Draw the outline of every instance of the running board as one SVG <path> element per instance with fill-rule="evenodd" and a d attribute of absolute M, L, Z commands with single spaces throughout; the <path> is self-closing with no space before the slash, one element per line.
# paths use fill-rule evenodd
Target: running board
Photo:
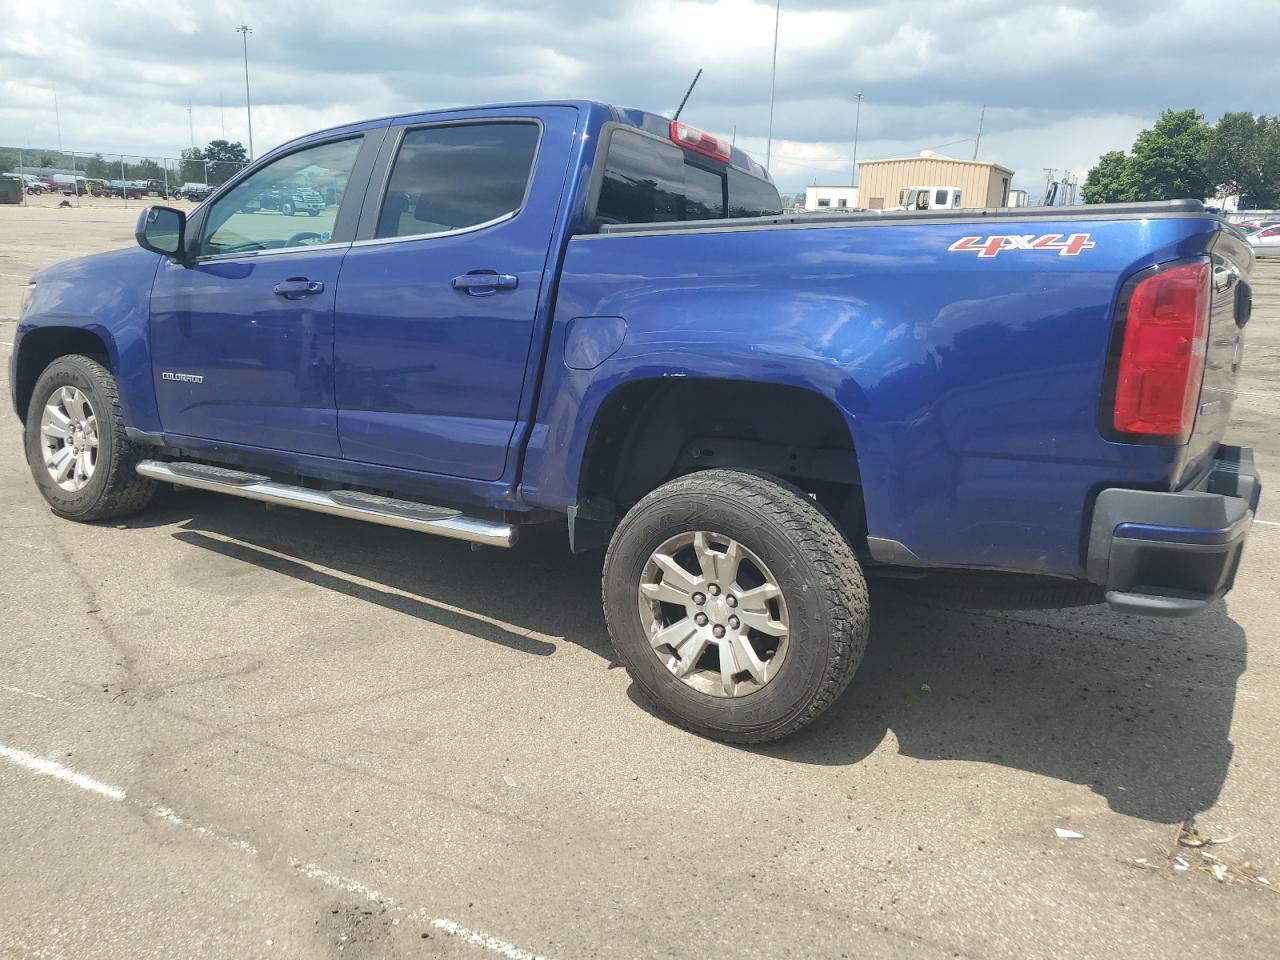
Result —
<path fill-rule="evenodd" d="M 324 491 L 275 482 L 264 476 L 198 463 L 143 460 L 136 465 L 137 473 L 154 480 L 227 494 L 268 503 L 292 507 L 496 547 L 512 547 L 517 540 L 518 530 L 513 524 L 465 516 L 451 509 L 355 491 L 340 490 Z"/>

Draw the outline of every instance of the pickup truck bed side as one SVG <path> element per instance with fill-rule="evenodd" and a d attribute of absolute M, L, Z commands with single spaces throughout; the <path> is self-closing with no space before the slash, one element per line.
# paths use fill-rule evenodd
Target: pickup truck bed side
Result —
<path fill-rule="evenodd" d="M 907 219 L 829 223 L 717 225 L 576 237 L 571 242 L 561 278 L 547 374 L 521 492 L 530 504 L 562 509 L 593 493 L 578 488 L 592 423 L 612 393 L 637 380 L 720 379 L 784 385 L 816 393 L 838 409 L 852 436 L 866 509 L 866 534 L 905 545 L 922 565 L 956 565 L 1080 577 L 1085 573 L 1081 542 L 1094 491 L 1119 483 L 1178 490 L 1204 465 L 1214 443 L 1193 443 L 1191 460 L 1183 448 L 1110 442 L 1099 431 L 1099 407 L 1114 308 L 1122 280 L 1154 263 L 1204 252 L 1221 235 L 1219 222 L 1208 215 L 1129 213 L 1110 209 L 1066 218 L 1059 212 L 1031 213 L 998 223 L 962 214 L 916 222 Z M 1088 234 L 1094 246 L 1083 257 L 1058 256 L 1052 251 L 1014 251 L 986 260 L 948 249 L 968 234 Z M 590 370 L 573 369 L 561 360 L 585 318 L 625 317 L 625 336 L 611 356 Z M 1230 412 L 1230 391 L 1201 429 L 1212 432 Z"/>

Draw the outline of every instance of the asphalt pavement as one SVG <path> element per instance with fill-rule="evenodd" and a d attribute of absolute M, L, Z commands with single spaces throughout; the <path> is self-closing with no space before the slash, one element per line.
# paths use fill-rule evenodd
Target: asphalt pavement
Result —
<path fill-rule="evenodd" d="M 143 516 L 88 526 L 54 519 L 39 497 L 22 456 L 19 423 L 6 410 L 0 433 L 0 957 L 546 957 L 1119 958 L 1280 956 L 1280 639 L 1280 513 L 1266 493 L 1234 593 L 1195 620 L 1124 618 L 1103 608 L 1028 613 L 949 610 L 877 588 L 870 651 L 852 687 L 809 732 L 752 750 L 705 741 L 656 719 L 611 658 L 598 600 L 599 555 L 570 556 L 560 527 L 541 530 L 506 552 L 196 492 L 171 493 Z M 104 204 L 75 210 L 0 208 L 0 325 L 0 358 L 7 362 L 21 280 L 35 265 L 128 241 L 133 213 Z M 1231 440 L 1256 446 L 1263 477 L 1280 477 L 1280 262 L 1261 263 Z"/>

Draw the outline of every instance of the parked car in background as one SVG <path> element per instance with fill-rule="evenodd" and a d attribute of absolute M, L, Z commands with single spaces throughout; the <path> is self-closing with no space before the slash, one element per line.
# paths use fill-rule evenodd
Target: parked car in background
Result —
<path fill-rule="evenodd" d="M 1265 255 L 1269 256 L 1280 255 L 1280 223 L 1256 230 L 1246 235 L 1246 239 L 1259 255 Z"/>
<path fill-rule="evenodd" d="M 318 216 L 325 206 L 325 200 L 318 191 L 305 187 L 289 189 L 276 189 L 265 192 L 259 199 L 260 210 L 276 210 L 287 216 L 300 212 L 304 212 L 311 216 Z"/>
<path fill-rule="evenodd" d="M 29 195 L 41 195 L 50 191 L 51 188 L 38 176 L 31 174 L 22 174 L 21 178 L 25 192 Z"/>
<path fill-rule="evenodd" d="M 175 194 L 191 202 L 198 202 L 203 200 L 211 193 L 214 188 L 207 184 L 189 182 L 183 184 Z"/>
<path fill-rule="evenodd" d="M 415 113 L 302 136 L 260 158 L 194 211 L 148 206 L 137 221 L 138 245 L 45 268 L 31 279 L 13 339 L 9 381 L 34 485 L 59 517 L 92 522 L 142 511 L 162 484 L 173 484 L 498 547 L 512 547 L 524 526 L 559 521 L 574 551 L 602 549 L 604 619 L 618 655 L 647 702 L 697 733 L 742 743 L 777 739 L 810 724 L 847 687 L 864 653 L 872 612 L 866 576 L 886 576 L 965 598 L 1050 607 L 1104 602 L 1127 615 L 1190 616 L 1231 589 L 1261 493 L 1250 450 L 1225 442 L 1251 305 L 1252 248 L 1197 200 L 1037 209 L 788 216 L 766 170 L 728 140 L 655 114 L 580 100 Z M 259 214 L 263 195 L 294 198 L 320 178 L 345 183 L 332 226 Z"/>

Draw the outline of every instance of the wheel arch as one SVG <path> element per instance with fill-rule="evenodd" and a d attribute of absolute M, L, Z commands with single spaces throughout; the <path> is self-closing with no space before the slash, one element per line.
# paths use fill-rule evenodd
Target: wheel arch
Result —
<path fill-rule="evenodd" d="M 42 372 L 52 363 L 64 355 L 80 354 L 92 357 L 118 376 L 119 360 L 112 337 L 96 325 L 75 325 L 54 323 L 25 330 L 16 348 L 13 372 L 14 379 L 12 391 L 15 409 L 21 421 L 25 424 L 28 409 L 35 386 Z"/>
<path fill-rule="evenodd" d="M 632 379 L 614 386 L 595 406 L 577 468 L 576 503 L 570 507 L 570 534 L 576 550 L 603 543 L 624 511 L 660 484 L 697 470 L 726 467 L 757 470 L 792 482 L 817 498 L 837 518 L 855 544 L 866 535 L 866 521 L 851 414 L 828 395 L 812 387 L 750 379 L 657 376 Z"/>

